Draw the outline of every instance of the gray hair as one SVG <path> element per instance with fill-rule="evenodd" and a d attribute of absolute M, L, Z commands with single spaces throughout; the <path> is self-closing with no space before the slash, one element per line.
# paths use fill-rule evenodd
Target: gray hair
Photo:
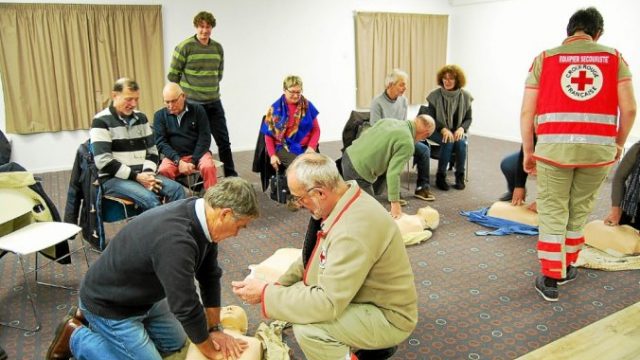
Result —
<path fill-rule="evenodd" d="M 434 128 L 436 127 L 435 120 L 429 115 L 425 114 L 421 114 L 416 116 L 416 122 L 419 122 L 423 124 L 427 129 Z"/>
<path fill-rule="evenodd" d="M 396 68 L 392 70 L 392 72 L 387 75 L 385 79 L 385 89 L 401 80 L 405 80 L 405 83 L 408 79 L 408 74 L 405 72 L 397 68 Z"/>
<path fill-rule="evenodd" d="M 213 208 L 230 208 L 237 217 L 244 217 L 257 218 L 259 215 L 259 207 L 256 192 L 252 184 L 242 178 L 236 177 L 230 177 L 222 180 L 215 185 L 207 190 L 204 196 L 204 201 Z"/>
<path fill-rule="evenodd" d="M 287 169 L 287 174 L 294 173 L 297 179 L 306 189 L 310 189 L 314 187 L 324 187 L 331 190 L 337 189 L 339 185 L 345 183 L 338 171 L 335 161 L 326 155 L 319 153 L 305 153 L 298 156 Z"/>

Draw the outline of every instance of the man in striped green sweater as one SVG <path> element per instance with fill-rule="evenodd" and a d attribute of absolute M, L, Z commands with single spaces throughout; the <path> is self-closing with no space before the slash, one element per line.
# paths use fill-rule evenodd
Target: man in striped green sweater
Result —
<path fill-rule="evenodd" d="M 217 146 L 220 160 L 224 163 L 224 170 L 225 176 L 237 176 L 234 165 L 224 110 L 220 99 L 219 84 L 223 76 L 224 62 L 224 52 L 221 44 L 210 38 L 212 30 L 216 24 L 216 20 L 210 12 L 202 11 L 195 16 L 193 23 L 196 30 L 196 34 L 179 43 L 174 50 L 168 76 L 168 80 L 180 85 L 191 101 L 201 104 L 205 109 L 210 125 L 210 129 Z"/>

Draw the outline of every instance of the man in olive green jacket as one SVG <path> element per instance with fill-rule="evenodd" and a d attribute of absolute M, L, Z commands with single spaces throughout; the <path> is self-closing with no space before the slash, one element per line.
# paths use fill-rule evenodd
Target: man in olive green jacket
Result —
<path fill-rule="evenodd" d="M 295 336 L 307 359 L 348 359 L 353 350 L 360 359 L 371 359 L 371 350 L 393 348 L 409 336 L 417 324 L 417 297 L 412 270 L 398 227 L 383 207 L 372 197 L 360 189 L 355 181 L 343 182 L 333 160 L 322 154 L 313 153 L 300 155 L 287 169 L 287 178 L 292 197 L 298 205 L 309 210 L 314 218 L 322 223 L 313 251 L 297 260 L 275 284 L 254 279 L 232 282 L 234 293 L 247 303 L 255 304 L 260 303 L 265 317 L 292 323 Z M 388 358 L 392 350 L 385 356 L 375 355 L 377 359 Z"/>
<path fill-rule="evenodd" d="M 374 195 L 373 187 L 378 178 L 384 176 L 386 177 L 388 199 L 391 204 L 391 214 L 394 218 L 398 218 L 402 215 L 400 200 L 400 176 L 405 164 L 413 157 L 415 143 L 423 140 L 430 136 L 435 129 L 435 122 L 432 117 L 423 114 L 417 116 L 414 120 L 400 121 L 393 119 L 380 119 L 370 128 L 364 132 L 345 150 L 342 160 L 342 173 L 345 180 L 356 180 L 359 186 L 370 195 Z"/>

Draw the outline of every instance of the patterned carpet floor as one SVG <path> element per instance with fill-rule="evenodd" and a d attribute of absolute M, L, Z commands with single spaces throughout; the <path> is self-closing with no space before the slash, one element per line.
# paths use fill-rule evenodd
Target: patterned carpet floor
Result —
<path fill-rule="evenodd" d="M 469 181 L 465 190 L 435 191 L 436 201 L 427 203 L 412 196 L 415 185 L 415 169 L 403 175 L 403 197 L 410 203 L 403 210 L 412 215 L 421 207 L 429 205 L 438 210 L 441 218 L 440 225 L 429 241 L 406 248 L 413 267 L 419 302 L 419 323 L 411 336 L 400 345 L 394 359 L 514 359 L 635 303 L 640 301 L 640 271 L 607 272 L 580 268 L 577 280 L 560 287 L 560 300 L 555 303 L 545 302 L 534 290 L 533 280 L 538 273 L 535 237 L 518 235 L 500 236 L 477 236 L 473 233 L 482 228 L 458 214 L 460 210 L 472 210 L 491 205 L 505 190 L 505 182 L 499 169 L 500 158 L 518 149 L 518 144 L 475 136 L 471 136 L 469 148 L 470 160 Z M 231 292 L 230 281 L 244 278 L 248 273 L 248 265 L 259 262 L 281 247 L 301 247 L 309 215 L 306 211 L 290 212 L 283 206 L 270 200 L 267 194 L 260 193 L 261 216 L 236 238 L 227 239 L 220 247 L 220 262 L 225 271 L 223 279 L 223 304 L 241 304 L 249 315 L 251 335 L 262 320 L 258 307 L 242 304 Z M 7 352 L 10 359 L 40 359 L 44 357 L 56 326 L 77 299 L 77 292 L 43 287 L 37 287 L 37 302 L 43 325 L 39 332 L 25 332 L 0 326 L 0 344 Z M 17 260 L 12 254 L 0 259 L 0 285 L 1 321 L 24 319 L 29 324 L 31 320 Z M 55 265 L 44 273 L 46 277 L 77 287 L 86 267 L 76 254 L 72 266 Z M 63 212 L 69 172 L 41 173 L 46 191 Z M 253 152 L 239 152 L 234 155 L 240 175 L 258 184 L 257 175 L 250 172 Z M 588 220 L 604 218 L 609 208 L 610 182 L 606 182 L 599 195 L 596 208 Z M 288 329 L 284 340 L 292 347 L 295 359 L 305 359 Z M 322 143 L 321 150 L 334 158 L 338 156 L 340 143 Z M 535 194 L 535 178 L 530 178 L 528 184 L 531 200 Z M 107 230 L 111 237 L 122 225 L 110 225 Z M 434 159 L 431 163 L 432 182 L 436 164 Z M 95 260 L 99 254 L 91 253 L 91 259 Z M 387 206 L 386 200 L 381 196 L 380 201 Z"/>

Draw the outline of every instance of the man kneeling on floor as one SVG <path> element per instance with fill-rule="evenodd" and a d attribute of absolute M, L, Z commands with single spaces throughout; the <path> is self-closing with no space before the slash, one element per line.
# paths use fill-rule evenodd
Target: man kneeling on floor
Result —
<path fill-rule="evenodd" d="M 58 328 L 46 359 L 67 359 L 72 356 L 78 359 L 159 359 L 163 355 L 180 350 L 188 337 L 207 358 L 239 358 L 247 344 L 223 333 L 220 327 L 221 288 L 220 283 L 222 272 L 217 260 L 219 242 L 234 236 L 252 220 L 258 216 L 258 205 L 255 191 L 250 183 L 240 178 L 228 178 L 208 189 L 202 199 L 191 198 L 174 202 L 149 210 L 131 221 L 114 237 L 98 260 L 89 269 L 81 285 L 80 291 L 79 312 L 74 306 L 65 320 Z M 197 293 L 194 278 L 198 281 L 202 303 Z"/>
<path fill-rule="evenodd" d="M 309 210 L 313 218 L 322 220 L 313 253 L 302 255 L 275 284 L 253 279 L 232 282 L 234 293 L 247 303 L 254 304 L 261 303 L 263 316 L 292 323 L 297 342 L 308 359 L 336 360 L 353 359 L 387 359 L 394 353 L 396 346 L 410 335 L 417 323 L 417 298 L 412 270 L 399 229 L 382 205 L 360 188 L 355 181 L 345 182 L 340 176 L 333 160 L 322 154 L 304 154 L 296 158 L 287 170 L 287 179 L 292 197 L 298 205 Z"/>

